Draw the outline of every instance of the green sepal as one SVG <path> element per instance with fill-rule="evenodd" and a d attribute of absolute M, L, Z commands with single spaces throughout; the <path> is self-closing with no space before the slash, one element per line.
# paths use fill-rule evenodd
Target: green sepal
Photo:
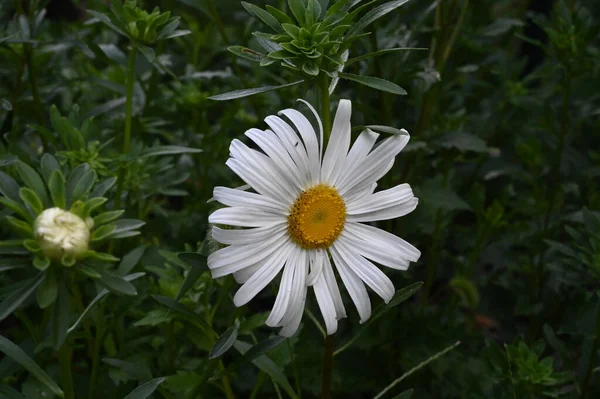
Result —
<path fill-rule="evenodd" d="M 116 229 L 116 225 L 105 225 L 100 227 L 93 232 L 91 237 L 91 241 L 98 241 L 103 239 L 111 235 Z"/>
<path fill-rule="evenodd" d="M 76 262 L 76 258 L 70 255 L 66 254 L 62 256 L 61 260 L 61 264 L 66 267 L 70 267 L 74 266 Z"/>
<path fill-rule="evenodd" d="M 28 250 L 33 253 L 37 253 L 37 252 L 41 251 L 41 248 L 36 240 L 32 239 L 27 239 L 23 241 L 23 246 Z"/>
<path fill-rule="evenodd" d="M 32 238 L 33 236 L 33 230 L 30 224 L 26 222 L 11 216 L 6 216 L 6 219 L 15 232 L 23 236 L 23 237 Z"/>
<path fill-rule="evenodd" d="M 38 256 L 34 257 L 33 262 L 33 266 L 39 270 L 44 271 L 50 266 L 51 262 L 50 258 L 46 257 L 48 256 Z"/>
<path fill-rule="evenodd" d="M 36 296 L 37 302 L 40 308 L 44 309 L 48 307 L 54 303 L 58 295 L 58 282 L 56 274 L 52 269 L 48 269 L 45 274 L 44 279 L 38 288 Z"/>
<path fill-rule="evenodd" d="M 29 188 L 25 187 L 21 187 L 19 191 L 20 197 L 24 202 L 25 204 L 29 206 L 32 211 L 37 215 L 41 214 L 44 209 L 42 202 L 35 192 Z"/>

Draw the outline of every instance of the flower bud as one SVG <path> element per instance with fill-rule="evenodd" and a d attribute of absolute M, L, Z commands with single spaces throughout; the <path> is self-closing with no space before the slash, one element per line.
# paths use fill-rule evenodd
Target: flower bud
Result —
<path fill-rule="evenodd" d="M 54 260 L 59 260 L 65 257 L 72 258 L 76 258 L 83 254 L 88 248 L 90 236 L 90 231 L 88 225 L 82 218 L 70 212 L 57 207 L 44 210 L 36 219 L 34 225 L 34 231 L 35 237 L 43 252 L 46 256 Z"/>

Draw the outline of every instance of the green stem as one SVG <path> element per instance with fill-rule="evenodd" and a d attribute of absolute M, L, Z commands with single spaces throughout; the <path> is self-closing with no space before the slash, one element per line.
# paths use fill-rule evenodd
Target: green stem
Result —
<path fill-rule="evenodd" d="M 261 387 L 264 382 L 265 377 L 265 373 L 261 371 L 258 376 L 257 380 L 249 398 L 250 399 L 254 399 L 256 398 Z"/>
<path fill-rule="evenodd" d="M 596 336 L 594 337 L 588 364 L 583 382 L 582 392 L 581 395 L 581 399 L 585 399 L 587 394 L 593 372 L 593 367 L 597 349 L 598 347 L 598 342 L 600 334 L 600 303 L 597 307 L 596 326 Z"/>
<path fill-rule="evenodd" d="M 299 398 L 301 398 L 301 391 L 299 375 L 298 369 L 297 367 L 295 355 L 291 344 L 291 340 L 287 340 L 287 347 L 292 361 L 292 365 L 294 374 L 297 393 Z"/>
<path fill-rule="evenodd" d="M 442 228 L 442 210 L 438 209 L 436 213 L 435 224 L 435 229 L 433 234 L 431 250 L 427 263 L 426 272 L 426 279 L 421 300 L 422 305 L 426 305 L 428 302 L 435 277 L 437 269 L 437 255 L 439 244 Z"/>
<path fill-rule="evenodd" d="M 328 142 L 332 127 L 331 122 L 330 100 L 329 87 L 329 81 L 328 77 L 325 73 L 321 73 L 319 77 L 320 104 L 321 110 L 321 120 L 323 125 L 324 135 L 324 143 L 322 143 L 323 147 Z"/>
<path fill-rule="evenodd" d="M 103 304 L 99 304 L 99 314 L 98 320 L 102 321 L 96 325 L 96 333 L 94 342 L 93 346 L 92 359 L 92 367 L 89 386 L 88 395 L 88 399 L 93 399 L 95 396 L 95 387 L 98 374 L 100 354 L 102 343 L 103 337 L 105 332 L 104 319 L 104 313 Z"/>
<path fill-rule="evenodd" d="M 58 352 L 58 357 L 60 369 L 61 381 L 63 386 L 64 396 L 65 399 L 75 399 L 73 387 L 72 370 L 71 361 L 71 357 L 72 353 L 70 348 L 66 342 L 61 347 Z"/>
<path fill-rule="evenodd" d="M 135 78 L 135 61 L 137 53 L 137 49 L 132 42 L 128 63 L 126 89 L 125 120 L 125 124 L 123 144 L 122 152 L 125 156 L 129 153 L 131 140 L 132 116 L 133 94 L 133 90 Z M 115 209 L 119 209 L 120 205 L 125 177 L 126 168 L 121 167 L 118 178 L 115 202 Z"/>
<path fill-rule="evenodd" d="M 334 335 L 327 335 L 325 342 L 325 352 L 323 364 L 322 393 L 322 399 L 331 399 L 331 392 L 330 390 L 332 377 L 333 365 L 334 339 Z"/>

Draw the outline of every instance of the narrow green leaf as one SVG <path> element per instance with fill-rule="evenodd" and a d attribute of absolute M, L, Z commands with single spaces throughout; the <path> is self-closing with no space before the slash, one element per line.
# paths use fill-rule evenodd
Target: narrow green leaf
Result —
<path fill-rule="evenodd" d="M 178 301 L 193 287 L 196 282 L 204 272 L 204 270 L 197 268 L 191 268 L 187 273 L 183 282 L 180 287 L 176 296 L 176 300 Z"/>
<path fill-rule="evenodd" d="M 11 177 L 4 172 L 0 171 L 0 193 L 6 197 L 14 201 L 20 201 L 19 189 L 20 187 L 18 183 Z"/>
<path fill-rule="evenodd" d="M 32 211 L 38 216 L 44 209 L 43 205 L 40 198 L 38 197 L 34 191 L 26 187 L 22 187 L 19 192 L 21 198 L 25 204 L 29 206 Z"/>
<path fill-rule="evenodd" d="M 165 306 L 175 311 L 190 321 L 197 324 L 207 332 L 211 332 L 216 334 L 212 328 L 202 317 L 202 316 L 192 311 L 182 304 L 172 298 L 156 295 L 151 296 L 157 301 Z"/>
<path fill-rule="evenodd" d="M 306 22 L 305 13 L 305 5 L 303 1 L 304 0 L 288 0 L 288 4 L 292 13 L 296 19 L 298 23 L 302 26 L 305 26 Z"/>
<path fill-rule="evenodd" d="M 297 85 L 305 81 L 303 80 L 290 83 L 276 86 L 265 86 L 256 88 L 239 90 L 212 96 L 207 98 L 216 101 L 225 101 L 240 98 L 246 97 L 261 93 L 267 92 Z"/>
<path fill-rule="evenodd" d="M 220 357 L 230 349 L 236 341 L 238 333 L 238 326 L 236 325 L 229 328 L 222 334 L 214 345 L 211 349 L 209 355 L 209 359 L 214 359 Z"/>
<path fill-rule="evenodd" d="M 353 81 L 376 89 L 381 91 L 388 92 L 393 94 L 402 95 L 406 95 L 407 93 L 404 89 L 394 83 L 391 82 L 384 79 L 374 77 L 357 75 L 353 74 L 343 73 L 339 72 L 338 76 L 343 79 Z"/>
<path fill-rule="evenodd" d="M 145 58 L 149 61 L 148 62 L 152 63 L 155 61 L 156 57 L 155 51 L 150 47 L 137 43 L 139 44 L 135 44 Z"/>
<path fill-rule="evenodd" d="M 126 295 L 133 296 L 138 294 L 134 286 L 124 278 L 102 269 L 98 269 L 98 271 L 101 275 L 101 278 L 97 280 L 111 291 L 120 293 Z"/>
<path fill-rule="evenodd" d="M 60 397 L 64 397 L 64 393 L 60 388 L 44 370 L 38 366 L 36 362 L 32 359 L 18 346 L 3 336 L 0 336 L 0 350 L 10 358 L 17 362 L 51 390 L 55 394 Z"/>
<path fill-rule="evenodd" d="M 265 354 L 279 345 L 287 339 L 286 337 L 278 336 L 273 336 L 258 343 L 252 347 L 240 357 L 231 363 L 227 368 L 211 378 L 210 380 L 214 381 L 215 380 L 234 371 L 244 364 L 248 363 L 260 356 Z"/>
<path fill-rule="evenodd" d="M 114 222 L 113 224 L 117 228 L 110 234 L 109 238 L 115 238 L 123 235 L 121 234 L 129 231 L 136 230 L 146 224 L 145 222 L 135 219 L 122 219 Z M 124 236 L 130 236 L 139 234 L 137 231 L 135 234 L 129 235 Z"/>
<path fill-rule="evenodd" d="M 33 223 L 33 218 L 25 206 L 19 202 L 11 199 L 7 197 L 0 197 L 0 203 L 30 223 Z"/>
<path fill-rule="evenodd" d="M 260 62 L 264 59 L 266 55 L 243 46 L 228 46 L 228 51 L 239 57 L 247 59 L 254 62 Z"/>
<path fill-rule="evenodd" d="M 12 388 L 7 385 L 0 385 L 0 398 L 7 399 L 27 399 L 21 393 Z M 0 44 L 2 40 L 0 38 Z"/>
<path fill-rule="evenodd" d="M 103 358 L 102 361 L 107 364 L 119 369 L 125 373 L 129 376 L 139 381 L 149 381 L 152 377 L 150 369 L 144 364 L 136 364 L 134 363 L 112 358 Z"/>
<path fill-rule="evenodd" d="M 70 314 L 70 295 L 68 291 L 64 280 L 60 280 L 58 283 L 58 296 L 56 301 L 54 302 L 52 316 L 52 338 L 53 346 L 56 352 L 63 344 L 67 336 Z"/>
<path fill-rule="evenodd" d="M 54 170 L 51 174 L 48 185 L 53 204 L 58 207 L 62 209 L 66 208 L 65 180 L 62 174 L 59 170 Z"/>
<path fill-rule="evenodd" d="M 208 271 L 207 261 L 207 257 L 203 254 L 192 252 L 186 252 L 182 253 L 177 253 L 177 257 L 187 264 L 202 271 Z"/>
<path fill-rule="evenodd" d="M 107 224 L 112 222 L 119 218 L 124 212 L 124 210 L 116 210 L 114 211 L 109 211 L 99 214 L 95 217 L 93 218 L 94 224 L 94 226 L 99 226 Z M 116 230 L 116 225 L 115 228 Z"/>
<path fill-rule="evenodd" d="M 123 257 L 118 267 L 118 274 L 122 276 L 130 273 L 133 269 L 139 262 L 144 254 L 147 247 L 146 245 L 141 245 L 128 253 Z"/>
<path fill-rule="evenodd" d="M 56 158 L 52 154 L 47 153 L 42 156 L 40 164 L 41 173 L 43 178 L 46 183 L 49 183 L 52 173 L 56 170 L 60 171 L 61 167 L 59 163 Z"/>
<path fill-rule="evenodd" d="M 93 231 L 91 238 L 91 241 L 99 241 L 105 239 L 111 235 L 116 229 L 116 227 L 113 223 L 109 225 L 105 225 L 101 226 Z"/>
<path fill-rule="evenodd" d="M 94 197 L 85 202 L 84 207 L 84 214 L 86 217 L 88 216 L 95 210 L 104 204 L 108 201 L 108 199 L 104 197 Z"/>
<path fill-rule="evenodd" d="M 108 190 L 109 190 L 113 187 L 116 182 L 116 177 L 110 177 L 112 178 L 108 178 L 97 184 L 96 184 L 89 197 L 91 198 L 100 197 L 104 196 Z"/>
<path fill-rule="evenodd" d="M 409 389 L 409 390 L 403 392 L 397 395 L 393 398 L 391 399 L 410 399 L 414 390 L 413 389 Z"/>
<path fill-rule="evenodd" d="M 316 0 L 308 0 L 305 13 L 306 25 L 308 27 L 310 27 L 319 20 L 321 13 L 321 4 Z"/>
<path fill-rule="evenodd" d="M 45 206 L 49 206 L 50 202 L 46 189 L 45 185 L 42 179 L 38 173 L 30 166 L 19 160 L 16 164 L 16 168 L 19 175 L 25 184 L 35 192 Z"/>
<path fill-rule="evenodd" d="M 31 224 L 11 216 L 6 216 L 5 218 L 11 228 L 18 234 L 26 238 L 33 238 L 33 230 Z"/>
<path fill-rule="evenodd" d="M 70 203 L 80 200 L 85 200 L 89 194 L 91 190 L 97 179 L 97 174 L 93 169 L 89 169 L 74 185 L 70 191 L 67 183 L 67 196 L 70 200 Z"/>
<path fill-rule="evenodd" d="M 56 299 L 58 295 L 58 282 L 56 274 L 51 268 L 44 273 L 45 277 L 38 290 L 37 291 L 37 301 L 40 308 L 44 309 L 53 304 Z"/>
<path fill-rule="evenodd" d="M 399 7 L 408 2 L 408 0 L 395 0 L 381 5 L 372 9 L 368 12 L 355 24 L 352 27 L 347 33 L 346 37 L 351 37 L 355 35 L 361 31 L 366 27 L 376 20 Z"/>
<path fill-rule="evenodd" d="M 354 130 L 359 130 L 370 129 L 377 132 L 395 135 L 408 135 L 408 132 L 404 129 L 399 129 L 388 126 L 378 125 L 368 125 L 364 126 L 356 126 L 351 129 Z"/>
<path fill-rule="evenodd" d="M 157 146 L 146 149 L 142 154 L 142 157 L 147 157 L 165 155 L 177 155 L 182 154 L 199 153 L 203 151 L 200 149 L 198 149 L 180 146 L 174 145 L 166 145 L 164 146 Z"/>
<path fill-rule="evenodd" d="M 286 391 L 287 394 L 293 399 L 297 399 L 298 396 L 288 381 L 281 367 L 278 365 L 266 355 L 261 355 L 252 360 L 252 363 L 260 370 L 264 372 Z M 252 346 L 248 343 L 237 340 L 234 345 L 235 349 L 243 355 L 247 353 Z"/>
<path fill-rule="evenodd" d="M 274 17 L 278 20 L 279 23 L 293 23 L 293 20 L 289 16 L 278 9 L 270 5 L 266 5 L 265 7 L 268 12 Z"/>
<path fill-rule="evenodd" d="M 100 300 L 111 292 L 107 289 L 102 289 L 90 303 L 82 313 L 74 324 L 67 330 L 67 335 L 74 331 L 85 317 L 95 306 Z M 129 282 L 134 280 L 147 274 L 142 272 L 140 273 L 134 273 L 130 275 L 123 277 L 123 279 Z"/>
<path fill-rule="evenodd" d="M 382 49 L 377 51 L 364 54 L 360 56 L 348 59 L 345 65 L 348 66 L 359 61 L 366 59 L 396 52 L 405 51 L 424 51 L 428 50 L 427 48 L 411 47 L 403 47 L 399 48 Z"/>
<path fill-rule="evenodd" d="M 81 259 L 92 259 L 104 262 L 116 262 L 120 259 L 116 257 L 111 254 L 107 253 L 92 251 L 94 250 L 88 250 L 82 255 Z"/>
<path fill-rule="evenodd" d="M 280 24 L 276 18 L 266 11 L 259 7 L 253 4 L 242 1 L 241 3 L 244 8 L 252 15 L 260 19 L 263 23 L 272 28 L 275 32 L 279 32 L 279 33 L 283 32 Z"/>
<path fill-rule="evenodd" d="M 29 298 L 32 293 L 36 290 L 43 280 L 45 274 L 41 273 L 32 279 L 28 280 L 24 285 L 19 287 L 10 294 L 6 296 L 0 304 L 0 321 L 4 320 L 8 316 L 26 300 Z"/>
<path fill-rule="evenodd" d="M 161 378 L 156 378 L 149 381 L 144 384 L 139 386 L 126 396 L 125 399 L 145 399 L 149 397 L 158 387 L 165 379 L 165 377 L 159 377 Z"/>

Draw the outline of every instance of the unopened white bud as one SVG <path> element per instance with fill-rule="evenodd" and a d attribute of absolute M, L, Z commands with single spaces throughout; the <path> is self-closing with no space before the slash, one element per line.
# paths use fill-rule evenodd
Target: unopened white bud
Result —
<path fill-rule="evenodd" d="M 84 220 L 78 216 L 68 211 L 55 207 L 44 210 L 36 219 L 34 225 L 34 231 L 35 237 L 44 254 L 50 258 L 55 260 L 59 260 L 64 256 L 76 258 L 84 253 L 88 248 L 90 236 L 90 229 Z"/>

